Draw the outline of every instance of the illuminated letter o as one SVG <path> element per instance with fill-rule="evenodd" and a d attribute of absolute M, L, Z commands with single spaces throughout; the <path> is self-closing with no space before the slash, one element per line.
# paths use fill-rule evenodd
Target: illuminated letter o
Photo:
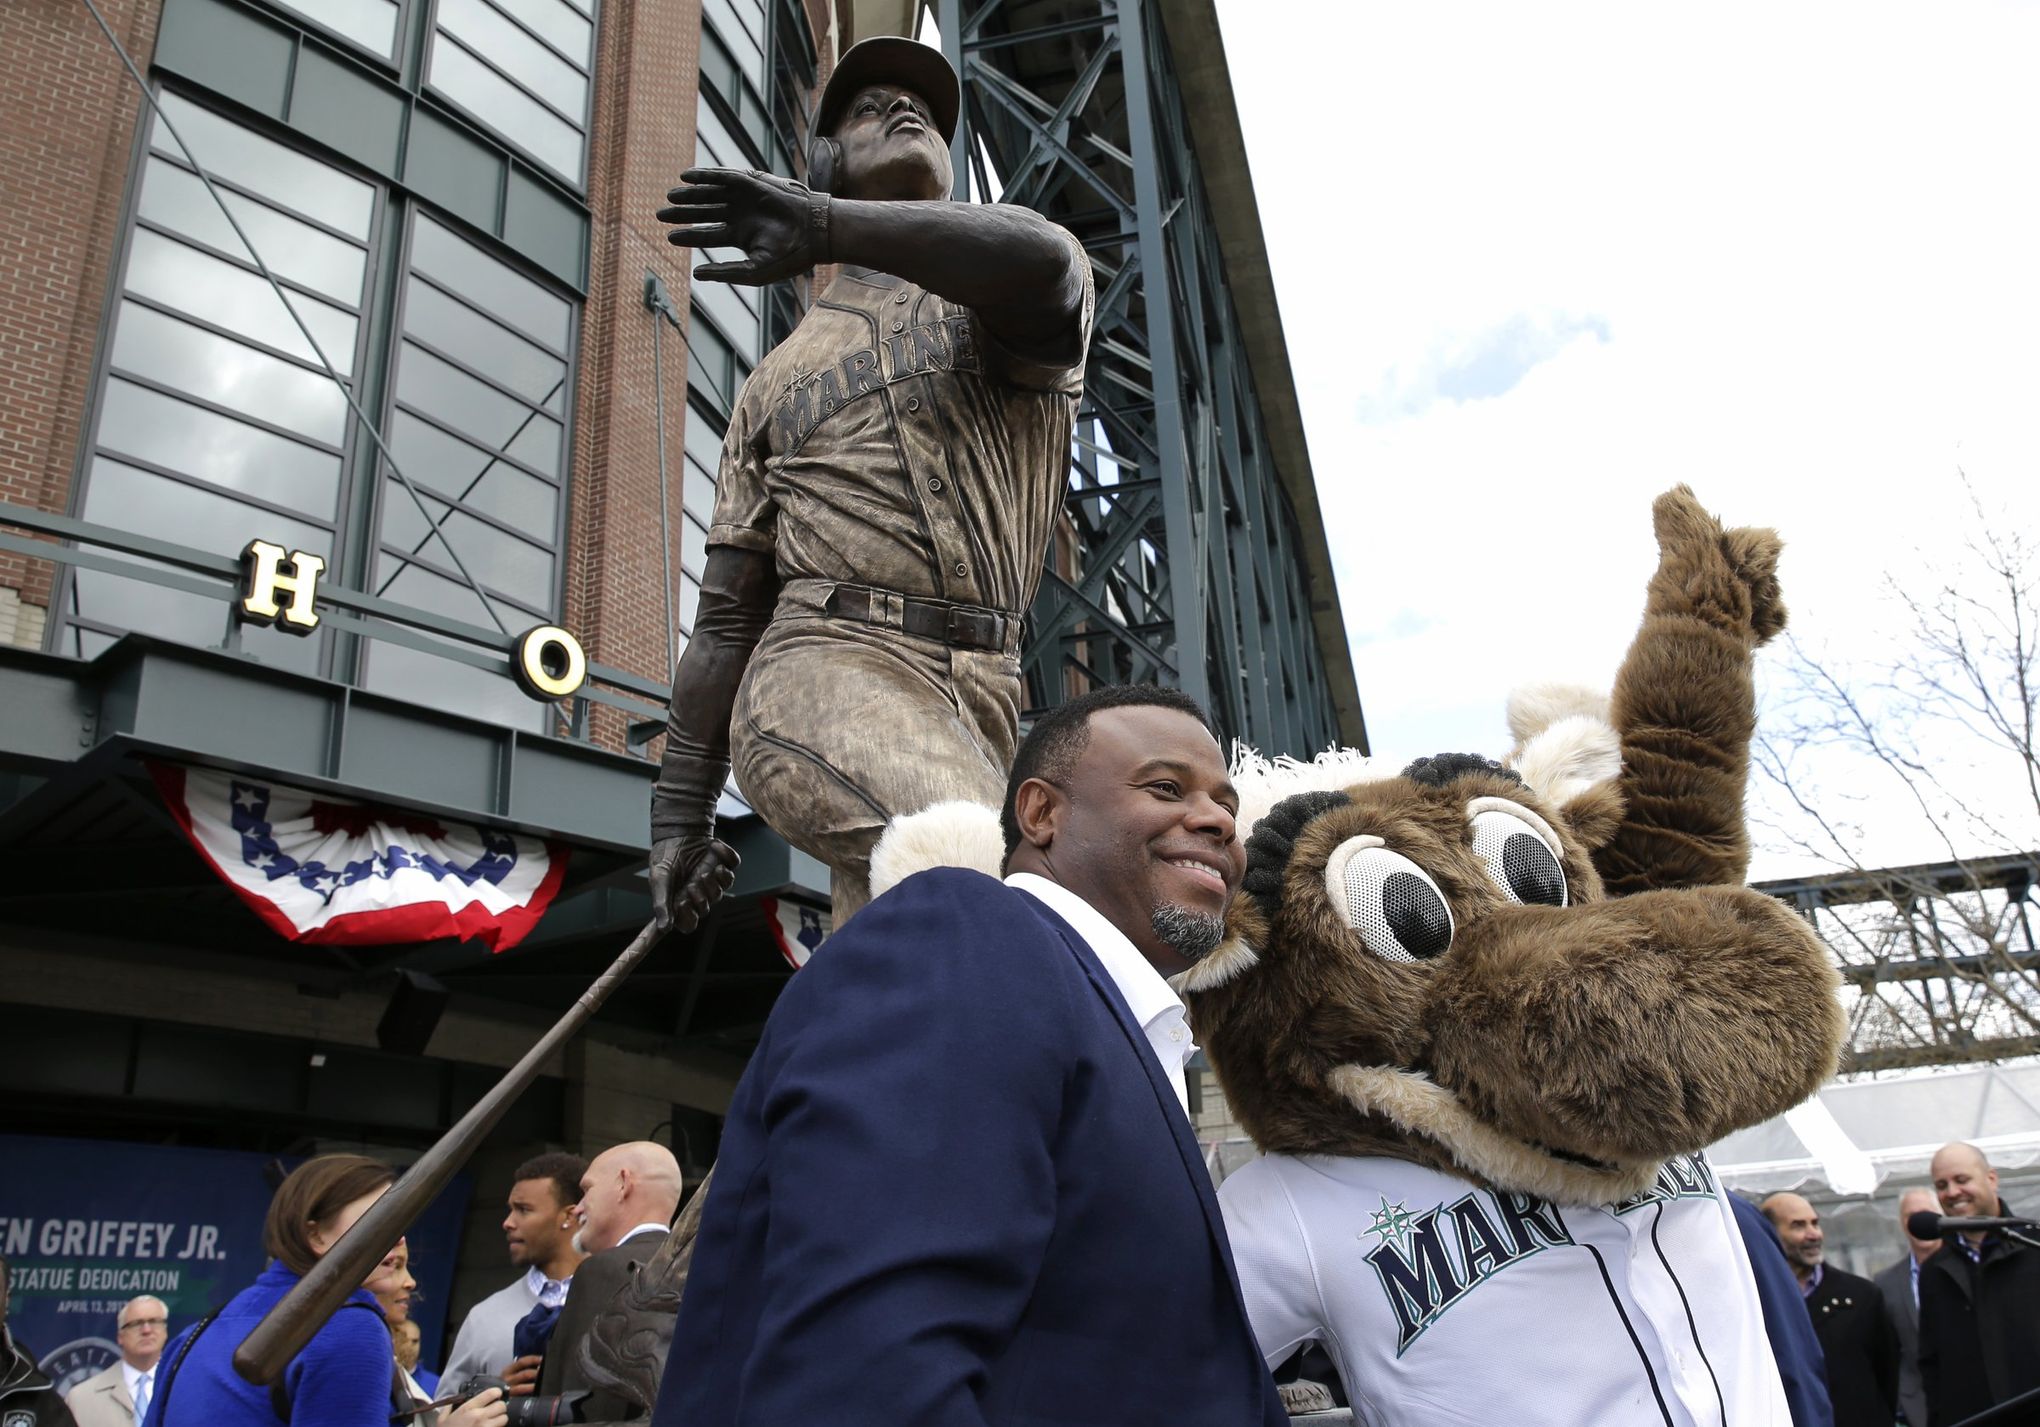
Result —
<path fill-rule="evenodd" d="M 529 630 L 519 639 L 513 667 L 518 683 L 533 698 L 549 701 L 567 697 L 579 689 L 586 679 L 587 663 L 584 651 L 572 635 L 557 626 L 543 625 Z M 549 663 L 559 669 L 556 674 Z"/>

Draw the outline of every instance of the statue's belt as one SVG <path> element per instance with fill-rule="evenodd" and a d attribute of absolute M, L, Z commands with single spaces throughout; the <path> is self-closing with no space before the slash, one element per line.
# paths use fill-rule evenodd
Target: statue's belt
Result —
<path fill-rule="evenodd" d="M 1016 644 L 1021 621 L 1018 615 L 939 600 L 914 597 L 878 588 L 841 583 L 833 585 L 821 608 L 832 617 L 895 629 L 956 648 L 992 651 L 1004 650 Z"/>

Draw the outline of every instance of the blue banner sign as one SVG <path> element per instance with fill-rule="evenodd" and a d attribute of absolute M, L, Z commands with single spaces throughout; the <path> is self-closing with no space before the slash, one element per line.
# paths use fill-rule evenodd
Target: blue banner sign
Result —
<path fill-rule="evenodd" d="M 171 1336 L 254 1281 L 267 1262 L 262 1235 L 277 1157 L 251 1153 L 58 1138 L 0 1135 L 0 1255 L 11 1267 L 8 1327 L 63 1392 L 116 1361 L 116 1315 L 129 1298 L 149 1293 L 168 1305 Z M 462 1176 L 435 1200 L 408 1235 L 412 1272 L 420 1287 L 411 1313 L 423 1332 L 422 1362 L 436 1366 L 469 1184 Z M 287 1170 L 303 1160 L 281 1160 Z"/>

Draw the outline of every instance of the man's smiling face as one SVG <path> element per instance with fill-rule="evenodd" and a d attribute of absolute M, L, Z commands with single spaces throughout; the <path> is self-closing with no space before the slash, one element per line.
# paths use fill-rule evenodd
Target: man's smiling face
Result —
<path fill-rule="evenodd" d="M 1930 1171 L 1943 1214 L 1953 1217 L 1997 1217 L 2000 1212 L 1996 1173 L 1973 1147 L 1959 1142 L 1943 1147 L 1933 1158 Z"/>
<path fill-rule="evenodd" d="M 1060 883 L 1077 893 L 1124 933 L 1164 976 L 1181 972 L 1218 943 L 1224 912 L 1243 875 L 1246 860 L 1233 823 L 1238 801 L 1217 744 L 1200 720 L 1167 706 L 1132 705 L 1099 709 L 1088 719 L 1088 742 L 1062 787 L 1054 837 L 1044 852 Z"/>

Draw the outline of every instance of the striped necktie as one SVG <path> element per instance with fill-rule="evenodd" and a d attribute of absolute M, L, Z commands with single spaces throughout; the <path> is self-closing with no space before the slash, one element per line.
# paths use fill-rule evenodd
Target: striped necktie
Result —
<path fill-rule="evenodd" d="M 138 1426 L 146 1421 L 147 1412 L 152 1393 L 153 1381 L 153 1370 L 141 1374 L 137 1381 L 134 1394 L 134 1419 Z"/>

